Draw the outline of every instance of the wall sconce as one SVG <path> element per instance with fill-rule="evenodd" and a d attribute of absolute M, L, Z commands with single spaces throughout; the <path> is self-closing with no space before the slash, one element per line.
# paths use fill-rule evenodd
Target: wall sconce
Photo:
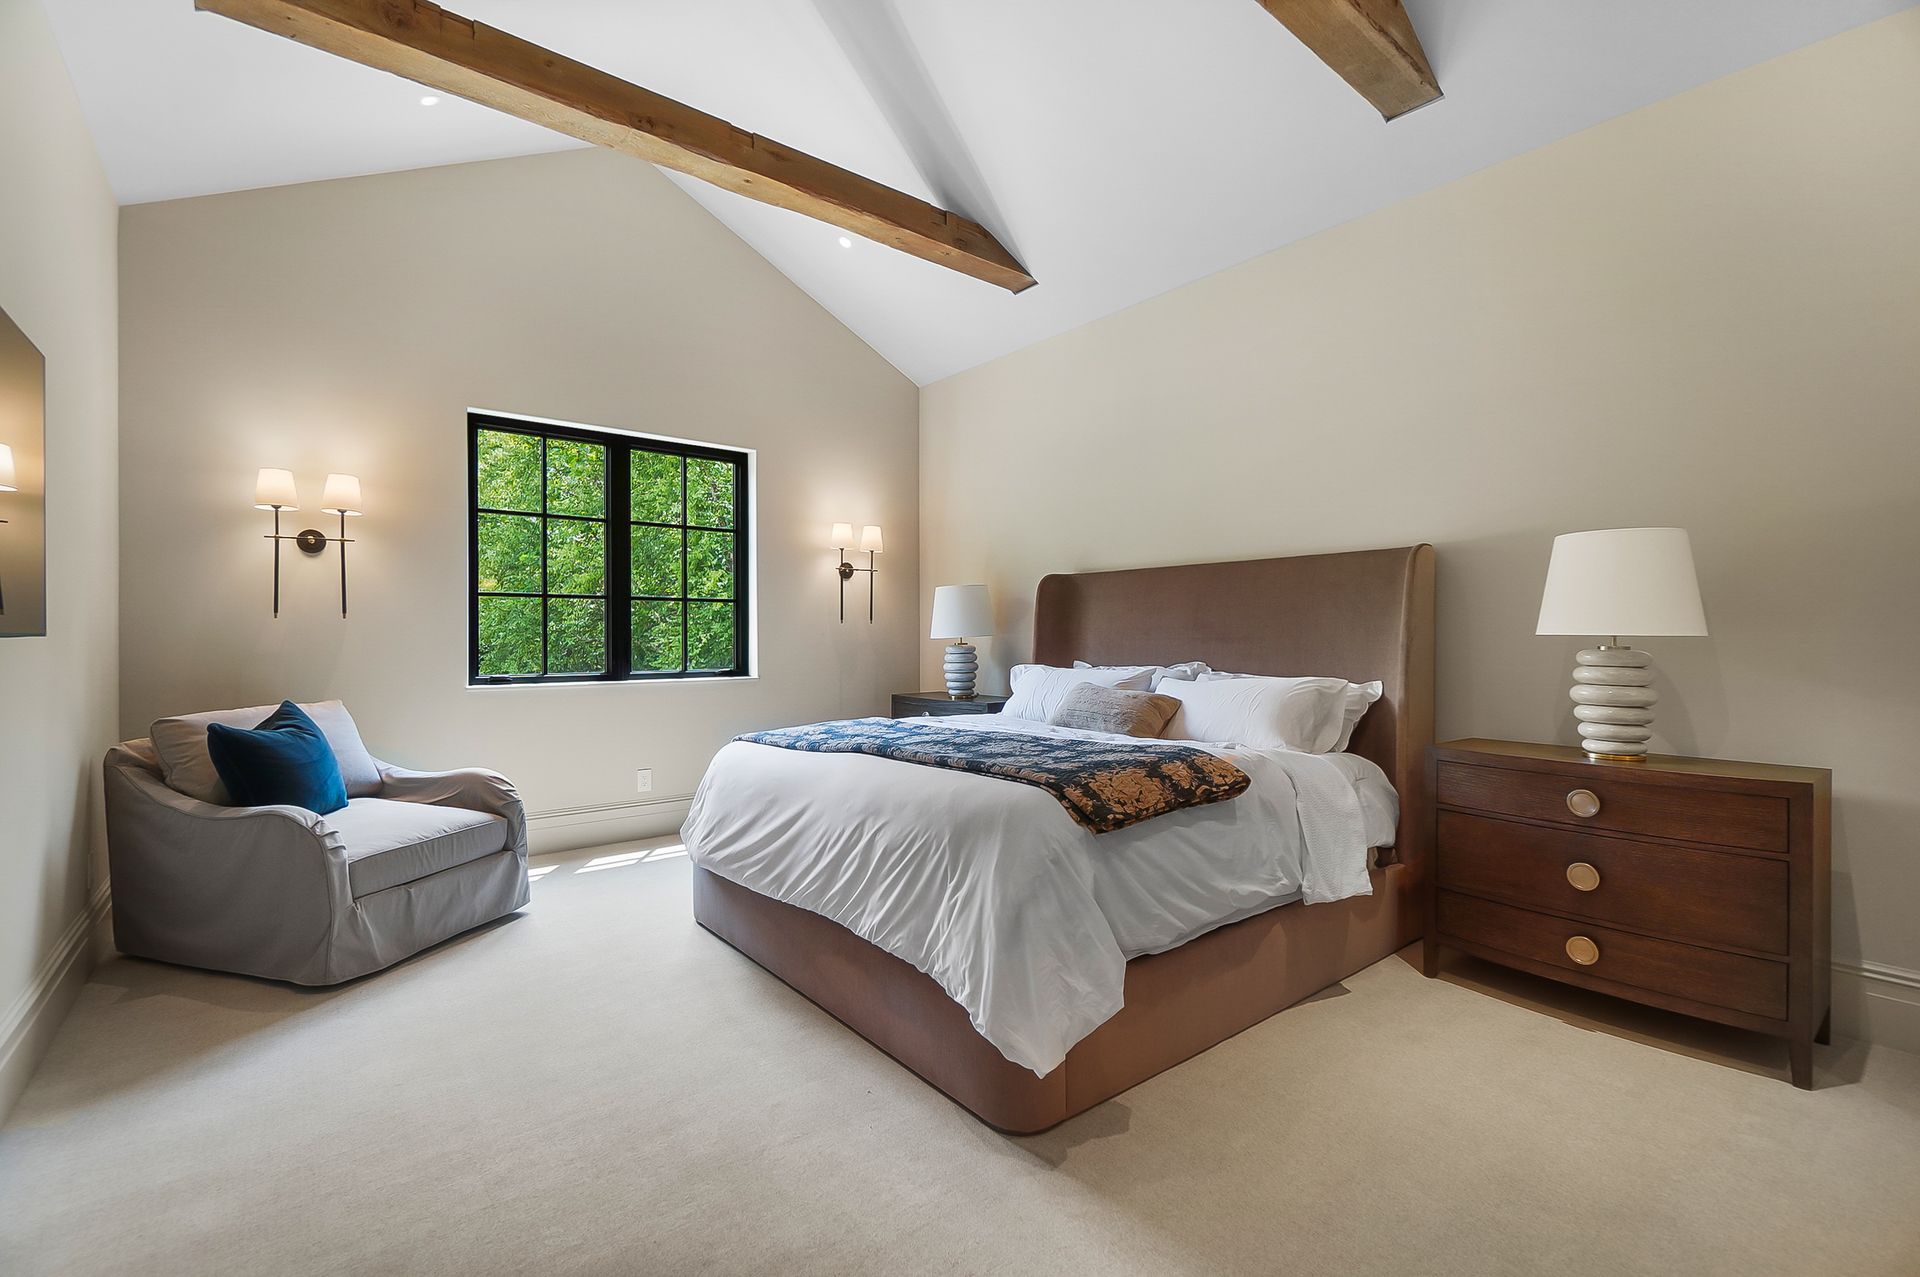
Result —
<path fill-rule="evenodd" d="M 869 525 L 863 527 L 858 542 L 858 549 L 868 554 L 868 566 L 858 569 L 846 558 L 846 547 L 854 541 L 852 527 L 849 523 L 837 523 L 831 526 L 830 539 L 840 557 L 836 570 L 840 580 L 840 622 L 845 622 L 845 585 L 857 571 L 869 575 L 869 624 L 874 622 L 874 601 L 873 578 L 876 571 L 874 556 L 883 550 L 882 532 L 879 526 Z"/>
<path fill-rule="evenodd" d="M 290 537 L 282 533 L 280 518 L 282 510 L 298 510 L 295 480 L 289 470 L 262 468 L 258 473 L 254 503 L 256 509 L 272 510 L 274 519 L 273 531 L 268 538 L 273 541 L 273 614 L 277 619 L 280 609 L 280 543 L 291 539 L 304 554 L 317 555 L 324 551 L 330 538 L 316 529 L 308 529 Z M 340 533 L 333 539 L 340 547 L 341 616 L 348 615 L 348 590 L 345 546 L 354 540 L 346 536 L 346 517 L 362 515 L 359 481 L 354 475 L 328 474 L 323 492 L 323 512 L 336 514 L 340 520 Z"/>

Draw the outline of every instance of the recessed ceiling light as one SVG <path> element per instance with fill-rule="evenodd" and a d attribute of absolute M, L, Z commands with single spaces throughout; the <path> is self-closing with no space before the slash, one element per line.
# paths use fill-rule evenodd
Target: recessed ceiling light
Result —
<path fill-rule="evenodd" d="M 841 236 L 838 240 L 839 245 L 843 248 L 849 249 L 853 246 L 853 242 L 851 238 L 846 236 Z"/>
<path fill-rule="evenodd" d="M 430 107 L 438 105 L 441 100 L 438 96 L 424 96 L 419 99 L 419 104 L 424 107 Z"/>

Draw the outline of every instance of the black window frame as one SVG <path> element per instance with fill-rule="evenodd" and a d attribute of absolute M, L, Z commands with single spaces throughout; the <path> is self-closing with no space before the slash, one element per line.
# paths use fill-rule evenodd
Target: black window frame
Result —
<path fill-rule="evenodd" d="M 751 454 L 743 450 L 596 427 L 469 411 L 467 432 L 468 584 L 468 684 L 477 687 L 579 683 L 626 683 L 750 677 L 752 586 L 749 563 Z M 497 509 L 480 505 L 479 439 L 483 432 L 519 434 L 541 440 L 541 591 L 480 591 L 479 532 L 483 514 L 535 517 L 535 512 Z M 542 674 L 505 675 L 481 674 L 480 602 L 485 597 L 533 598 L 542 602 Z M 599 673 L 546 673 L 547 605 L 555 598 L 604 598 L 607 669 Z M 579 441 L 604 447 L 606 463 L 605 500 L 602 517 L 556 514 L 546 510 L 546 440 Z M 547 525 L 554 520 L 593 523 L 603 528 L 605 591 L 603 596 L 556 594 L 547 590 Z M 676 672 L 632 669 L 632 605 L 651 600 L 680 603 L 682 668 Z M 681 457 L 680 522 L 671 523 L 632 519 L 631 456 L 635 451 Z M 632 576 L 632 530 L 641 527 L 673 528 L 681 532 L 680 595 L 635 595 Z M 697 531 L 724 532 L 733 535 L 733 599 L 723 601 L 688 594 L 687 535 Z M 687 494 L 686 460 L 720 460 L 734 469 L 734 526 L 727 529 L 692 523 Z M 728 669 L 690 669 L 689 619 L 692 604 L 727 602 L 734 606 L 734 665 Z"/>

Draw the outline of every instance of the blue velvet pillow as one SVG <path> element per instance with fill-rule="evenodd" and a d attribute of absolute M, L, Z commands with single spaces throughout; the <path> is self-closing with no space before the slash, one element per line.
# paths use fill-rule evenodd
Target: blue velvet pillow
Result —
<path fill-rule="evenodd" d="M 251 730 L 214 723 L 208 726 L 208 750 L 216 771 L 236 806 L 292 805 L 323 815 L 347 807 L 348 799 L 336 757 L 325 736 L 312 719 L 291 701 L 284 701 L 276 711 Z"/>

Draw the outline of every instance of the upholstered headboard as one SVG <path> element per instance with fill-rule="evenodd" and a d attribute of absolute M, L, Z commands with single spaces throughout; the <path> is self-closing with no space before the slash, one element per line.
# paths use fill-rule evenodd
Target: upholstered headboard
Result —
<path fill-rule="evenodd" d="M 1044 664 L 1165 664 L 1199 659 L 1223 671 L 1289 676 L 1332 676 L 1384 683 L 1383 695 L 1362 721 L 1349 748 L 1384 768 L 1401 799 L 1401 812 L 1395 859 L 1423 866 L 1432 823 L 1425 754 L 1434 737 L 1434 550 L 1425 546 L 1245 561 L 1046 576 L 1037 587 L 1033 659 Z"/>

